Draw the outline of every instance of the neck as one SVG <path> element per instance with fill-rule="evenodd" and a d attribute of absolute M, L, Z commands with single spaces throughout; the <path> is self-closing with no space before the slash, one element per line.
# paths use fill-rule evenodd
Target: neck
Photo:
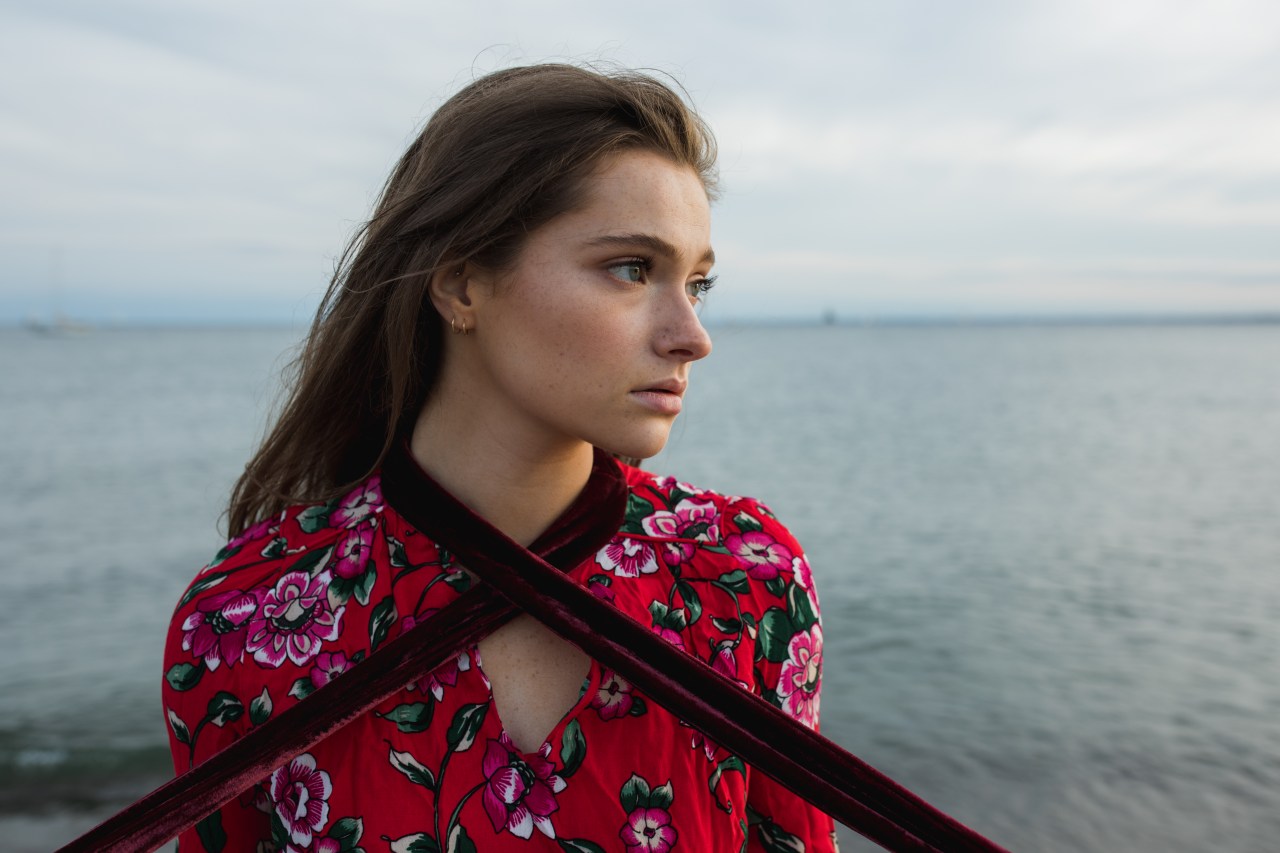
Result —
<path fill-rule="evenodd" d="M 420 413 L 410 441 L 410 453 L 419 466 L 454 497 L 519 544 L 529 546 L 571 505 L 590 478 L 593 461 L 593 446 L 583 441 L 563 442 L 525 434 L 513 434 L 501 421 L 476 401 L 441 387 Z"/>

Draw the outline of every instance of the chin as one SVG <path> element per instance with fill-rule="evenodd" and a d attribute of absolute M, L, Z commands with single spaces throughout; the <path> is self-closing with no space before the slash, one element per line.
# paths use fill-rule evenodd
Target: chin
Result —
<path fill-rule="evenodd" d="M 617 456 L 641 460 L 652 458 L 662 451 L 668 440 L 670 429 L 669 428 L 647 434 L 618 435 L 600 436 L 598 440 L 592 441 L 594 445 Z"/>

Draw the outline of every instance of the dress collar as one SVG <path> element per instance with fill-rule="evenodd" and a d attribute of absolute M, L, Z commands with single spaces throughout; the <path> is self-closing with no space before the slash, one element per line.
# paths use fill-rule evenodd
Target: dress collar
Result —
<path fill-rule="evenodd" d="M 586 485 L 574 501 L 527 549 L 564 571 L 570 571 L 606 544 L 619 530 L 625 517 L 628 489 L 625 478 L 616 460 L 606 452 L 595 447 L 592 471 Z M 423 470 L 410 453 L 406 439 L 395 444 L 383 465 L 381 484 L 385 501 L 416 528 L 429 536 L 441 528 L 463 526 L 479 517 Z"/>

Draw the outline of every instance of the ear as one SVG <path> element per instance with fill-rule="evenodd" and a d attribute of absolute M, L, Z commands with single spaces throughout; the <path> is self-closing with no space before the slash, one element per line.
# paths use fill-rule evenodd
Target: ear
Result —
<path fill-rule="evenodd" d="M 465 323 L 467 329 L 476 329 L 477 302 L 481 294 L 481 290 L 487 280 L 481 281 L 479 268 L 468 262 L 455 262 L 442 267 L 432 275 L 428 287 L 431 300 L 438 313 L 446 323 L 455 322 L 460 326 Z"/>

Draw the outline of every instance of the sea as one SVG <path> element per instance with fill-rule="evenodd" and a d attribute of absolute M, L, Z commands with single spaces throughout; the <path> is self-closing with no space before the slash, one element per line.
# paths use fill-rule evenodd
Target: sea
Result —
<path fill-rule="evenodd" d="M 1280 324 L 1188 323 L 999 323 L 716 327 L 713 355 L 695 367 L 685 408 L 666 450 L 646 467 L 719 491 L 761 497 L 797 535 L 814 567 L 825 625 L 823 733 L 928 801 L 1013 851 L 1266 852 L 1280 850 Z M 96 329 L 68 336 L 0 329 L 0 807 L 0 850 L 50 851 L 171 776 L 160 696 L 162 643 L 173 605 L 191 577 L 220 544 L 219 520 L 230 487 L 265 428 L 299 332 L 289 329 Z M 841 830 L 844 851 L 877 849 L 852 831 Z"/>

